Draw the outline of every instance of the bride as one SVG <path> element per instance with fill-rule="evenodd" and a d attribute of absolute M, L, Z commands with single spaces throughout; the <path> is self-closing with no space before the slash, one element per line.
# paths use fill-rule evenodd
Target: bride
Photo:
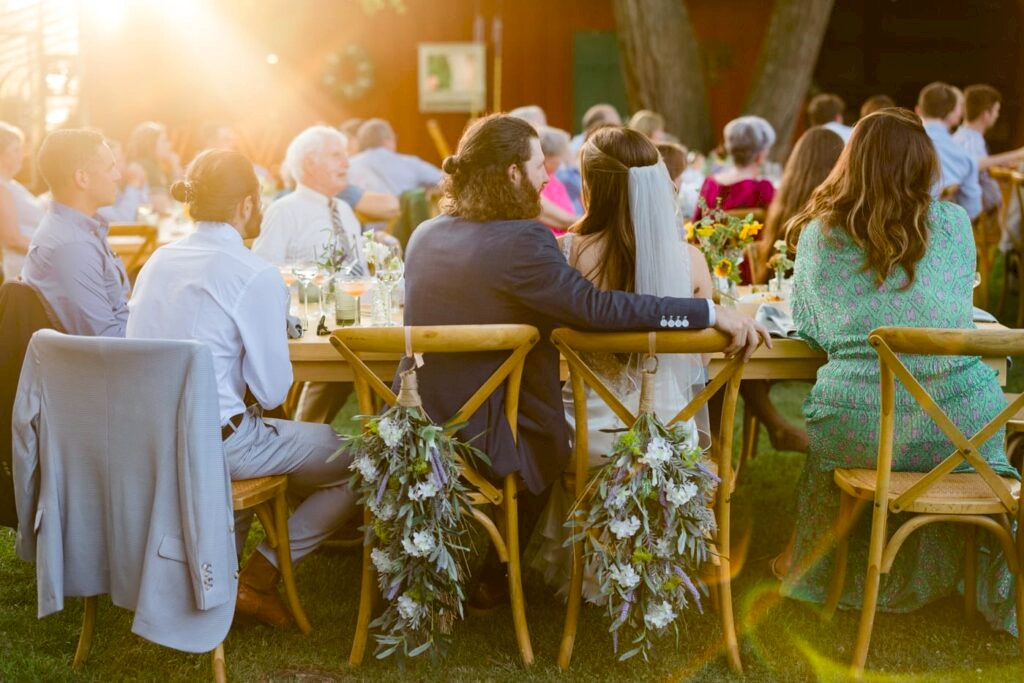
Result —
<path fill-rule="evenodd" d="M 695 247 L 686 243 L 679 233 L 674 190 L 669 174 L 655 146 L 642 134 L 620 127 L 606 127 L 596 130 L 580 150 L 585 214 L 559 241 L 568 262 L 601 289 L 665 296 L 711 298 L 711 279 L 705 259 Z M 531 565 L 543 573 L 549 584 L 567 587 L 572 550 L 563 545 L 570 532 L 565 526 L 573 500 L 560 484 L 556 483 L 538 525 L 544 537 Z M 655 393 L 656 414 L 663 420 L 670 420 L 704 384 L 706 374 L 702 357 L 675 354 L 659 356 Z M 638 403 L 640 357 L 617 354 L 589 354 L 584 359 L 628 407 L 635 410 Z M 591 392 L 588 397 L 588 455 L 591 467 L 600 466 L 619 432 L 632 426 L 623 424 L 600 398 Z M 694 442 L 706 446 L 710 443 L 706 412 L 697 416 L 691 424 Z M 574 428 L 574 414 L 571 388 L 567 385 L 563 391 L 566 419 Z M 598 590 L 587 577 L 584 584 L 584 596 L 592 600 Z"/>

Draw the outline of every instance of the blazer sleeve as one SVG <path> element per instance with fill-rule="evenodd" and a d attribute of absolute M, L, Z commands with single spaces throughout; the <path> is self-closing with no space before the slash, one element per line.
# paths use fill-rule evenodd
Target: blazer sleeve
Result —
<path fill-rule="evenodd" d="M 183 543 L 196 609 L 205 611 L 234 599 L 237 593 L 236 560 L 230 494 L 230 482 L 222 446 L 219 442 L 219 416 L 214 382 L 212 378 L 212 361 L 202 364 L 200 354 L 207 351 L 197 350 L 192 357 L 178 413 L 179 427 L 183 438 L 178 438 L 178 493 Z"/>
<path fill-rule="evenodd" d="M 600 330 L 661 329 L 668 316 L 686 320 L 688 329 L 701 329 L 709 326 L 709 307 L 706 299 L 680 299 L 600 290 L 567 263 L 550 231 L 540 223 L 531 222 L 511 229 L 516 233 L 510 244 L 510 249 L 500 254 L 503 263 L 502 288 L 524 305 L 542 314 L 578 329 Z"/>
<path fill-rule="evenodd" d="M 40 388 L 37 381 L 35 367 L 37 362 L 31 345 L 23 364 L 12 412 L 12 469 L 16 507 L 18 515 L 18 527 L 16 539 L 16 552 L 22 560 L 32 562 L 36 561 L 36 532 L 39 526 L 37 516 L 42 514 L 39 504 L 40 474 L 39 465 L 39 441 L 38 434 L 41 401 L 39 395 Z"/>

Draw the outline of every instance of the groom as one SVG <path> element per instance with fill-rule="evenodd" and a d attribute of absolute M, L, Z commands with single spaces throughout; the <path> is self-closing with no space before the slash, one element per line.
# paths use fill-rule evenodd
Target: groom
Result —
<path fill-rule="evenodd" d="M 405 325 L 522 323 L 539 329 L 541 340 L 526 358 L 520 396 L 517 443 L 503 414 L 504 392 L 495 392 L 462 430 L 463 437 L 482 436 L 473 443 L 489 455 L 496 476 L 519 472 L 533 495 L 521 499 L 521 527 L 529 533 L 541 508 L 538 498 L 564 469 L 570 455 L 569 432 L 561 397 L 558 353 L 549 340 L 552 329 L 562 326 L 593 330 L 657 330 L 685 324 L 688 330 L 715 327 L 733 338 L 728 352 L 749 357 L 762 339 L 770 346 L 768 332 L 750 319 L 703 299 L 677 299 L 599 290 L 565 261 L 549 229 L 532 219 L 540 213 L 539 192 L 548 180 L 537 131 L 524 120 L 498 113 L 475 122 L 464 132 L 457 153 L 444 161 L 442 214 L 416 228 L 407 249 Z M 472 359 L 450 355 L 431 357 L 418 371 L 420 392 L 426 412 L 439 421 L 450 417 L 504 359 L 487 356 Z M 481 586 L 493 595 L 501 591 L 501 577 L 486 569 Z M 479 590 L 470 603 L 488 602 Z"/>

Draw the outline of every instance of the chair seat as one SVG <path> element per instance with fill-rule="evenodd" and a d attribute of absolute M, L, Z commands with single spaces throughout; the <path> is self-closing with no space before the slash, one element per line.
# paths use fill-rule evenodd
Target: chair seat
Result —
<path fill-rule="evenodd" d="M 274 498 L 278 492 L 287 487 L 287 475 L 273 475 L 244 480 L 232 480 L 232 495 L 233 509 L 237 511 L 247 509 Z"/>
<path fill-rule="evenodd" d="M 981 476 L 975 473 L 949 474 L 934 485 L 923 495 L 906 508 L 906 512 L 948 514 L 1000 514 L 1006 512 L 1005 507 Z M 872 500 L 875 494 L 877 473 L 875 469 L 835 469 L 834 474 L 835 483 L 848 494 L 861 499 Z M 893 501 L 924 477 L 926 473 L 910 472 L 891 472 L 888 500 Z M 1020 481 L 1009 477 L 1000 477 L 1015 499 L 1020 498 Z"/>

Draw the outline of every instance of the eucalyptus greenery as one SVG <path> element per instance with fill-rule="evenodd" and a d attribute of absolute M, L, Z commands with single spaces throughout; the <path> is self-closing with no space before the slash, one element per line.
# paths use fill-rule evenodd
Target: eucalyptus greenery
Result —
<path fill-rule="evenodd" d="M 622 434 L 589 484 L 575 515 L 582 528 L 569 542 L 583 540 L 584 566 L 594 568 L 600 595 L 605 599 L 616 654 L 622 637 L 630 644 L 619 658 L 624 661 L 640 653 L 647 661 L 653 650 L 654 638 L 665 634 L 671 626 L 678 639 L 678 623 L 686 609 L 694 607 L 702 612 L 701 596 L 708 592 L 698 573 L 711 552 L 709 540 L 717 528 L 711 504 L 718 478 L 703 462 L 692 423 L 680 423 L 666 428 L 653 413 L 642 412 L 632 428 Z"/>
<path fill-rule="evenodd" d="M 482 452 L 446 433 L 458 427 L 433 425 L 421 408 L 398 405 L 368 420 L 362 432 L 346 439 L 343 448 L 354 454 L 350 484 L 371 514 L 363 542 L 374 545 L 371 556 L 387 608 L 369 625 L 375 632 L 378 659 L 394 655 L 414 657 L 428 651 L 444 654 L 455 619 L 462 619 L 469 533 L 466 521 L 470 504 L 457 460 L 490 462 Z"/>

